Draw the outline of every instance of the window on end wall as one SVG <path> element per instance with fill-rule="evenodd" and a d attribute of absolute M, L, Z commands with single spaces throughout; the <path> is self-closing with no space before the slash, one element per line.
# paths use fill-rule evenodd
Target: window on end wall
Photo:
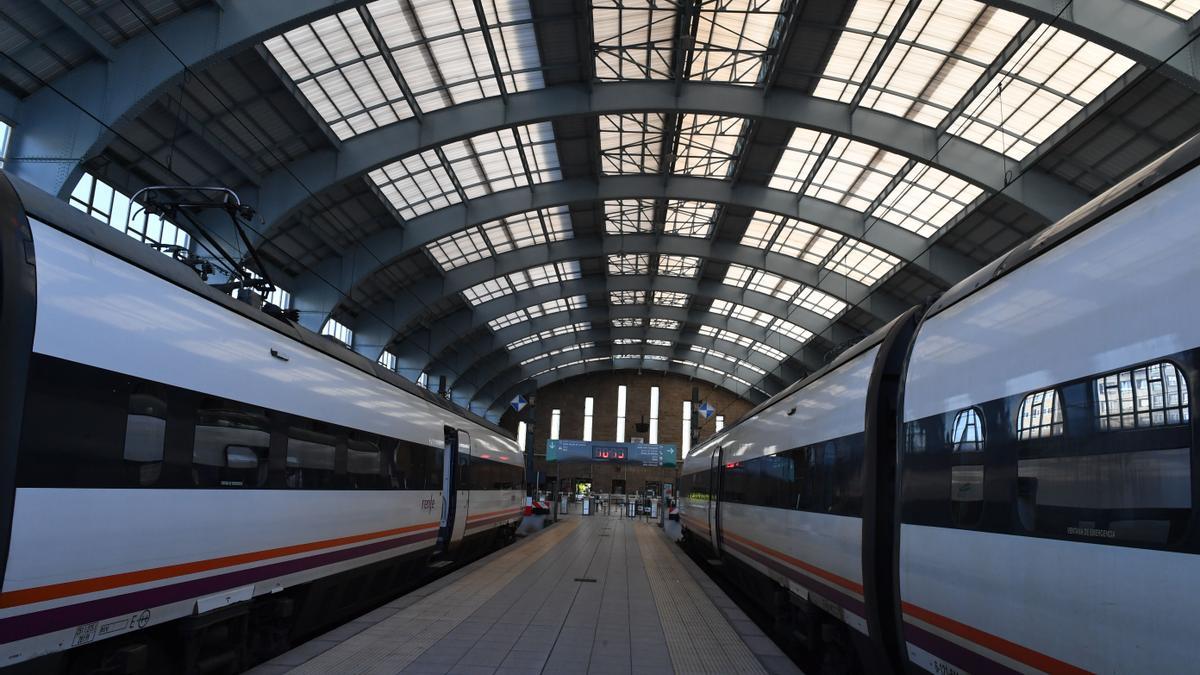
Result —
<path fill-rule="evenodd" d="M 381 354 L 378 360 L 378 363 L 387 369 L 394 372 L 397 366 L 397 357 L 389 351 L 384 350 Z"/>
<path fill-rule="evenodd" d="M 1054 389 L 1049 389 L 1028 394 L 1023 399 L 1020 408 L 1017 423 L 1017 437 L 1021 440 L 1058 436 L 1063 434 L 1063 416 L 1058 391 Z"/>
<path fill-rule="evenodd" d="M 353 343 L 353 333 L 348 327 L 330 317 L 321 330 L 321 334 L 334 338 L 348 347 L 352 347 Z"/>
<path fill-rule="evenodd" d="M 429 387 L 429 376 L 427 372 L 420 372 L 416 380 L 416 384 L 421 387 L 428 389 Z"/>
<path fill-rule="evenodd" d="M 72 206 L 144 243 L 165 246 L 180 246 L 186 248 L 190 246 L 190 237 L 172 223 L 158 216 L 148 214 L 128 197 L 90 174 L 85 173 L 76 185 L 68 201 Z"/>
<path fill-rule="evenodd" d="M 968 408 L 957 413 L 953 421 L 951 441 L 953 452 L 975 452 L 982 451 L 984 447 L 984 432 L 983 425 L 977 410 L 973 408 Z"/>
<path fill-rule="evenodd" d="M 0 122 L 0 168 L 4 168 L 8 155 L 8 150 L 12 134 L 12 128 L 8 123 Z"/>

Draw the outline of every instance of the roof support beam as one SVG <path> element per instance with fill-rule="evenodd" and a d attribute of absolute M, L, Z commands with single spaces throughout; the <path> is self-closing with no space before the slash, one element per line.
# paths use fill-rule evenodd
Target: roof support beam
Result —
<path fill-rule="evenodd" d="M 63 23 L 69 31 L 88 44 L 91 49 L 99 56 L 106 61 L 113 61 L 114 47 L 85 21 L 61 0 L 37 0 L 41 5 Z"/>
<path fill-rule="evenodd" d="M 358 286 L 384 266 L 442 237 L 478 225 L 523 212 L 567 204 L 641 198 L 696 200 L 743 206 L 819 224 L 828 229 L 864 241 L 919 265 L 951 284 L 972 273 L 977 266 L 943 245 L 928 246 L 926 239 L 884 221 L 876 222 L 868 229 L 865 215 L 851 209 L 813 198 L 797 201 L 792 193 L 755 185 L 737 185 L 732 182 L 703 177 L 642 175 L 605 177 L 597 181 L 580 179 L 547 183 L 504 191 L 432 212 L 411 220 L 405 229 L 390 228 L 372 235 L 342 257 L 330 259 L 295 280 L 291 289 L 299 309 L 331 313 L 344 297 L 352 297 Z M 801 266 L 791 257 L 772 268 L 782 275 L 795 277 Z M 694 239 L 679 246 L 700 247 L 717 245 Z M 728 261 L 751 260 L 741 253 Z M 693 255 L 706 255 L 705 251 L 689 248 Z M 324 280 L 338 280 L 334 290 Z M 829 277 L 829 283 L 839 283 L 840 277 Z M 749 249 L 762 256 L 760 249 Z"/>
<path fill-rule="evenodd" d="M 921 124 L 869 109 L 854 110 L 847 104 L 777 88 L 769 97 L 762 89 L 710 83 L 688 82 L 676 97 L 674 82 L 641 81 L 593 84 L 590 89 L 581 85 L 558 85 L 538 90 L 511 94 L 506 102 L 494 97 L 427 113 L 424 123 L 406 119 L 347 139 L 337 151 L 317 151 L 265 177 L 259 209 L 265 221 L 267 238 L 314 194 L 359 176 L 402 157 L 487 131 L 567 117 L 640 112 L 703 113 L 774 120 L 852 138 L 935 166 L 994 192 L 1001 191 L 1052 222 L 1086 201 L 1089 196 L 1057 178 L 1034 169 L 1013 176 L 999 153 L 953 135 L 941 134 Z"/>

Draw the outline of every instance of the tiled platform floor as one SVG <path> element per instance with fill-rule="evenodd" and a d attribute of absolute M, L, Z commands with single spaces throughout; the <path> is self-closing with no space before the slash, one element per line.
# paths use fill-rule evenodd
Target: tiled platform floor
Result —
<path fill-rule="evenodd" d="M 792 663 L 654 524 L 599 515 L 590 517 L 568 516 L 557 524 L 294 649 L 251 671 L 255 675 L 335 673 L 470 673 L 623 674 L 646 673 L 800 673 Z"/>

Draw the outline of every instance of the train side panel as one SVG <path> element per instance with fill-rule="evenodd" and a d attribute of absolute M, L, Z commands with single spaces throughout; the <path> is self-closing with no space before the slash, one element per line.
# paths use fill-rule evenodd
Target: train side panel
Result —
<path fill-rule="evenodd" d="M 907 652 L 912 661 L 933 672 L 1180 672 L 1193 670 L 1200 637 L 1200 548 L 1194 523 L 1196 491 L 1195 395 L 1200 318 L 1194 310 L 1196 289 L 1200 289 L 1200 231 L 1194 216 L 1195 195 L 1200 193 L 1200 170 L 1192 170 L 924 321 L 914 345 L 904 389 L 902 516 L 899 575 Z M 1131 402 L 1149 391 L 1142 414 L 1115 415 L 1123 395 Z"/>

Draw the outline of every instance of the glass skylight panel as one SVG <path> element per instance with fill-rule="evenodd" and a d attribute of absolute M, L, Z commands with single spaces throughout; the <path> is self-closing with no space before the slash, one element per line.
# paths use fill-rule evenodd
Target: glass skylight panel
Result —
<path fill-rule="evenodd" d="M 654 215 L 655 201 L 648 199 L 632 199 L 630 200 L 614 200 L 606 201 L 604 205 L 606 221 L 606 234 L 623 234 L 646 233 L 652 232 Z"/>
<path fill-rule="evenodd" d="M 672 319 L 652 318 L 649 321 L 650 328 L 654 328 L 670 330 L 676 330 L 681 326 L 681 322 Z"/>
<path fill-rule="evenodd" d="M 609 296 L 609 301 L 611 305 L 617 305 L 644 304 L 647 297 L 646 291 L 634 290 L 620 290 L 616 291 L 610 291 Z"/>
<path fill-rule="evenodd" d="M 772 296 L 785 301 L 796 304 L 828 318 L 833 318 L 845 309 L 846 303 L 835 297 L 801 283 L 765 271 L 736 264 L 730 264 L 723 282 L 728 285 L 743 288 Z"/>
<path fill-rule="evenodd" d="M 593 0 L 592 5 L 592 23 L 594 40 L 596 78 L 602 81 L 634 79 L 666 79 L 672 76 L 672 48 L 677 12 L 676 3 L 651 0 Z"/>
<path fill-rule="evenodd" d="M 1183 20 L 1188 20 L 1200 10 L 1200 0 L 1140 0 L 1138 1 L 1169 13 Z"/>
<path fill-rule="evenodd" d="M 706 238 L 711 234 L 716 214 L 716 205 L 710 202 L 703 202 L 687 200 L 671 200 L 667 203 L 664 233 L 672 235 Z"/>
<path fill-rule="evenodd" d="M 614 345 L 625 345 L 640 344 L 643 342 L 642 339 L 636 338 L 617 338 L 612 341 Z"/>
<path fill-rule="evenodd" d="M 830 259 L 827 265 L 828 269 L 869 286 L 885 276 L 900 263 L 900 259 L 864 242 L 853 240 L 848 240 Z"/>
<path fill-rule="evenodd" d="M 461 202 L 461 197 L 455 187 L 450 175 L 433 150 L 427 150 L 401 159 L 369 173 L 370 177 L 383 195 L 397 210 L 404 219 L 409 220 L 425 213 Z"/>
<path fill-rule="evenodd" d="M 484 281 L 462 291 L 463 297 L 473 306 L 516 292 L 551 283 L 559 283 L 580 277 L 580 267 L 577 260 L 534 267 Z"/>
<path fill-rule="evenodd" d="M 954 107 L 1025 23 L 1024 17 L 969 0 L 923 0 L 862 97 L 861 105 L 936 127 Z M 853 100 L 885 42 L 907 4 L 907 0 L 858 0 L 814 94 L 847 103 Z"/>
<path fill-rule="evenodd" d="M 983 193 L 982 188 L 930 166 L 919 163 L 915 164 L 875 210 L 873 215 L 927 238 L 931 236 Z"/>
<path fill-rule="evenodd" d="M 381 354 L 378 360 L 378 364 L 391 371 L 395 371 L 398 364 L 397 356 L 391 352 L 384 350 Z"/>
<path fill-rule="evenodd" d="M 700 3 L 698 24 L 689 72 L 690 79 L 752 85 L 758 82 L 776 37 L 783 0 L 722 0 L 717 2 Z"/>
<path fill-rule="evenodd" d="M 469 199 L 494 192 L 560 179 L 559 165 L 551 123 L 537 123 L 514 128 L 480 134 L 463 141 L 456 141 L 443 146 L 443 150 L 453 172 Z"/>
<path fill-rule="evenodd" d="M 744 321 L 765 327 L 769 330 L 779 333 L 803 343 L 813 336 L 812 332 L 796 324 L 768 313 L 735 303 L 714 299 L 708 310 L 712 313 Z"/>
<path fill-rule="evenodd" d="M 548 301 L 518 310 L 489 321 L 489 327 L 493 330 L 498 330 L 518 324 L 531 319 L 573 309 L 579 309 L 587 307 L 586 296 L 578 295 Z"/>
<path fill-rule="evenodd" d="M 510 351 L 536 342 L 557 336 L 590 330 L 591 326 L 591 322 L 580 322 L 573 324 L 567 325 L 545 330 L 533 335 L 527 336 L 507 344 L 506 349 Z"/>
<path fill-rule="evenodd" d="M 410 117 L 413 113 L 366 26 L 356 10 L 350 9 L 289 31 L 265 41 L 266 47 L 307 100 L 341 140 Z"/>
<path fill-rule="evenodd" d="M 727 177 L 732 170 L 742 132 L 747 122 L 746 118 L 711 115 L 686 114 L 681 116 L 679 133 L 672 170 L 677 174 L 723 178 Z"/>
<path fill-rule="evenodd" d="M 601 157 L 601 172 L 607 175 L 658 173 L 662 156 L 664 115 L 657 113 L 629 113 L 599 116 L 599 126 Z"/>
<path fill-rule="evenodd" d="M 1042 24 L 967 108 L 961 117 L 950 126 L 949 132 L 1021 160 L 1130 69 L 1134 62 L 1103 47 L 1073 34 Z"/>
<path fill-rule="evenodd" d="M 692 364 L 698 368 L 707 371 L 720 375 L 724 378 L 737 382 L 747 387 L 753 386 L 746 380 L 731 374 L 729 374 L 715 367 L 704 364 Z"/>
<path fill-rule="evenodd" d="M 733 356 L 712 348 L 695 345 L 691 345 L 690 351 L 704 354 L 725 360 L 762 375 L 766 374 L 765 370 L 747 361 L 739 359 Z"/>
<path fill-rule="evenodd" d="M 350 328 L 331 317 L 327 319 L 321 330 L 321 334 L 327 336 L 334 338 L 348 347 L 353 346 L 353 333 Z"/>
<path fill-rule="evenodd" d="M 759 211 L 753 215 L 740 244 L 767 250 L 794 257 L 819 266 L 845 237 L 837 233 L 807 222 L 792 219 L 781 215 Z"/>
<path fill-rule="evenodd" d="M 845 138 L 837 138 L 828 156 L 818 169 L 806 194 L 852 208 L 858 211 L 865 211 L 887 186 L 891 180 L 906 164 L 905 158 L 895 153 L 882 150 L 874 146 Z"/>
<path fill-rule="evenodd" d="M 565 206 L 528 212 L 493 221 L 484 225 L 467 229 L 442 238 L 428 245 L 427 250 L 437 263 L 446 271 L 498 254 L 532 245 L 573 238 L 568 211 Z"/>
<path fill-rule="evenodd" d="M 656 339 L 651 338 L 645 340 L 646 344 L 653 346 L 670 347 L 674 344 L 670 340 Z"/>
<path fill-rule="evenodd" d="M 519 363 L 523 366 L 541 359 L 583 349 L 594 347 L 595 343 L 589 341 L 565 346 L 561 348 L 555 349 L 549 351 L 524 360 Z"/>
<path fill-rule="evenodd" d="M 500 81 L 509 93 L 544 87 L 534 28 L 528 3 L 522 0 L 500 3 L 482 2 L 485 25 L 494 47 L 500 73 L 494 72 L 474 0 L 381 0 L 364 6 L 383 42 L 378 45 L 357 10 L 351 9 L 295 29 L 266 41 L 265 45 L 303 95 L 341 139 L 413 116 L 412 101 L 406 101 L 400 84 L 385 59 L 391 58 L 415 98 L 415 103 L 424 113 L 501 93 Z"/>
<path fill-rule="evenodd" d="M 645 354 L 640 357 L 650 361 L 664 361 L 668 360 L 668 357 L 663 355 Z"/>
<path fill-rule="evenodd" d="M 698 275 L 701 261 L 699 257 L 690 256 L 668 255 L 660 255 L 658 258 L 657 271 L 658 275 L 693 278 Z"/>
<path fill-rule="evenodd" d="M 703 325 L 698 329 L 699 334 L 730 342 L 742 347 L 752 349 L 776 361 L 780 361 L 786 358 L 786 354 L 775 348 L 734 332 L 708 325 Z"/>
<path fill-rule="evenodd" d="M 650 254 L 616 254 L 608 256 L 607 270 L 610 275 L 645 275 L 649 273 L 650 261 Z"/>
<path fill-rule="evenodd" d="M 774 171 L 769 187 L 794 192 L 802 188 L 806 179 L 809 175 L 831 137 L 829 134 L 804 128 L 796 127 Z"/>
<path fill-rule="evenodd" d="M 613 328 L 630 327 L 639 327 L 643 325 L 643 319 L 639 318 L 615 318 L 610 321 Z M 614 302 L 611 304 L 629 304 L 627 303 L 620 303 Z"/>
<path fill-rule="evenodd" d="M 548 122 L 481 134 L 442 146 L 446 164 L 440 160 L 436 151 L 428 150 L 403 158 L 368 174 L 381 192 L 406 220 L 443 207 L 493 192 L 561 178 L 552 130 Z"/>
<path fill-rule="evenodd" d="M 691 297 L 687 293 L 663 291 L 654 291 L 653 296 L 653 304 L 672 307 L 686 307 Z"/>

